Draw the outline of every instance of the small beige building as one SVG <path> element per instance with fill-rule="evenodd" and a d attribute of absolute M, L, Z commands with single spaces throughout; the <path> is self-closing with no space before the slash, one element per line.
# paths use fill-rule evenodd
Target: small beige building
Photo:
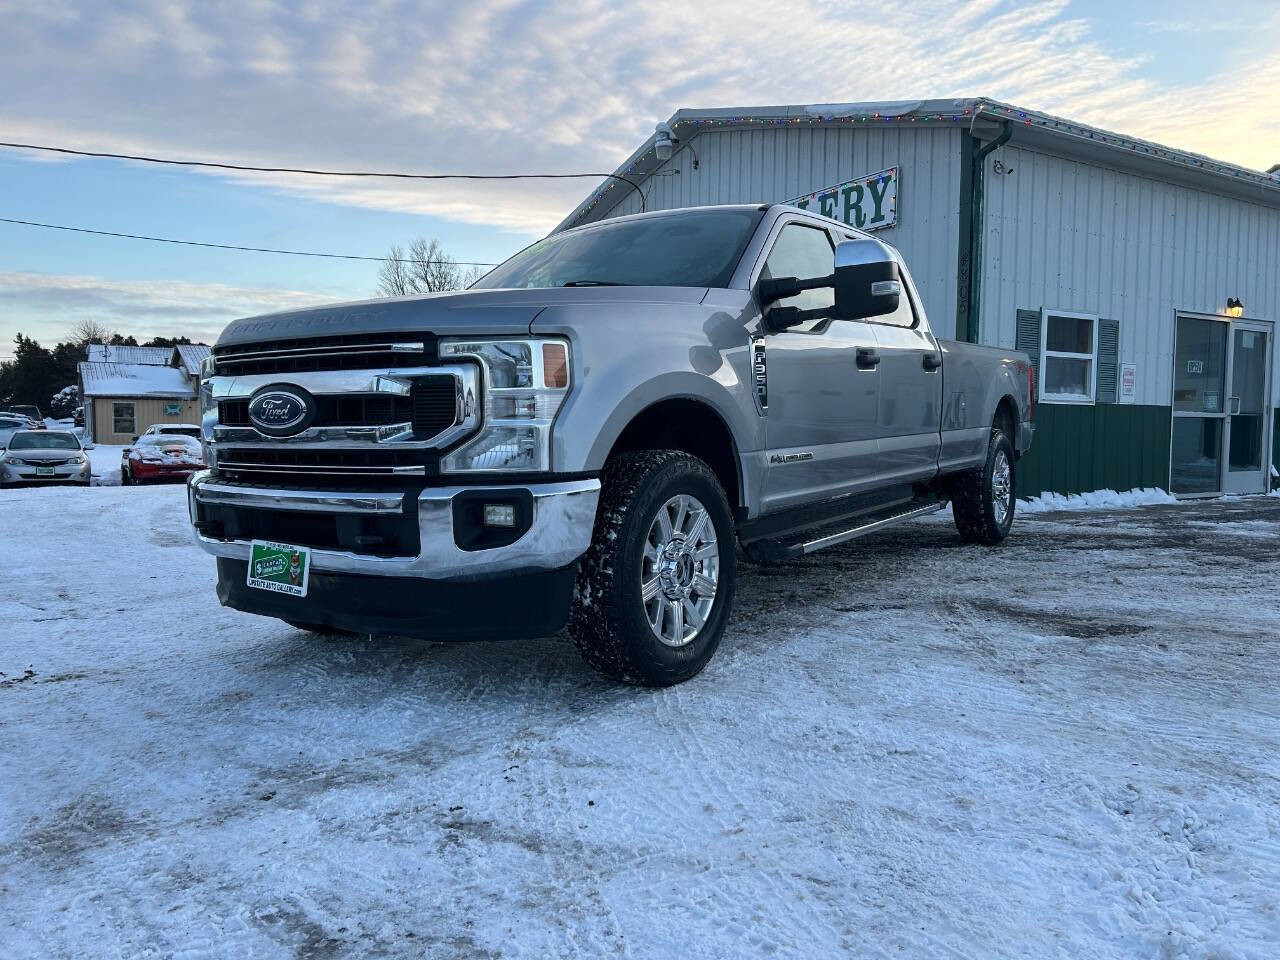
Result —
<path fill-rule="evenodd" d="M 78 365 L 81 397 L 85 410 L 85 436 L 95 443 L 127 445 L 154 423 L 199 423 L 199 364 L 210 350 L 206 345 L 185 345 L 174 348 L 134 348 L 129 362 L 101 359 L 83 361 Z M 88 356 L 107 356 L 112 348 L 90 344 Z"/>

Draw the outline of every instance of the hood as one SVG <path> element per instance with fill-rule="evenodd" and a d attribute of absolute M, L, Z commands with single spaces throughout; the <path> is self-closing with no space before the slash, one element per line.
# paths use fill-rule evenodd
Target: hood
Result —
<path fill-rule="evenodd" d="M 548 306 L 567 304 L 582 305 L 626 302 L 697 303 L 706 295 L 706 288 L 676 287 L 578 287 L 568 288 L 463 291 L 407 297 L 370 300 L 294 310 L 236 320 L 226 327 L 215 345 L 223 346 L 281 339 L 352 334 L 429 333 L 440 335 L 527 335 L 536 316 Z"/>

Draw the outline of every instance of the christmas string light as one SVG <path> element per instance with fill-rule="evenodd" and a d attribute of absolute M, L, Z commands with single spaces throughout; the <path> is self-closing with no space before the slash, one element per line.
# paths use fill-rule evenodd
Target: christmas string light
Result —
<path fill-rule="evenodd" d="M 1149 156 L 1202 169 L 1211 166 L 1221 173 L 1244 179 L 1246 174 L 1236 168 L 1134 139 L 1108 133 L 1046 115 L 1039 115 L 998 103 L 983 102 L 953 111 L 933 111 L 922 113 L 887 114 L 876 111 L 862 112 L 840 116 L 805 115 L 784 117 L 755 117 L 745 116 L 684 118 L 671 123 L 673 135 L 682 128 L 691 127 L 696 131 L 729 127 L 814 127 L 902 122 L 919 123 L 956 124 L 963 120 L 974 121 L 981 115 L 991 119 L 1016 122 L 1025 127 L 1039 127 L 1142 153 Z M 575 215 L 573 222 L 579 222 L 618 186 L 615 181 L 601 188 Z M 624 173 L 628 176 L 656 156 L 651 148 L 629 163 Z"/>

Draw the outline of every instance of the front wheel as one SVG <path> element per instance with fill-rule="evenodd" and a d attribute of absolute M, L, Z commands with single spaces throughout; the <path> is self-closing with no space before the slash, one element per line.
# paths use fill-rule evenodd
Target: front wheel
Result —
<path fill-rule="evenodd" d="M 689 679 L 702 670 L 715 653 L 728 621 L 736 574 L 732 519 L 724 490 L 711 470 L 699 459 L 677 451 L 659 450 L 621 454 L 606 466 L 591 547 L 580 562 L 568 629 L 579 651 L 593 668 L 615 680 L 646 686 L 667 686 Z"/>
<path fill-rule="evenodd" d="M 991 433 L 986 463 L 981 467 L 956 476 L 949 485 L 955 523 L 961 536 L 966 542 L 993 545 L 1000 543 L 1009 535 L 1014 516 L 1016 501 L 1016 472 L 1013 446 L 1006 434 L 997 427 Z"/>

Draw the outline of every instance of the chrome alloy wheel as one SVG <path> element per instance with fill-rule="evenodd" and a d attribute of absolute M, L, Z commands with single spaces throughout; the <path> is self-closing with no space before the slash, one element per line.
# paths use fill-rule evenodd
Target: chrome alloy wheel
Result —
<path fill-rule="evenodd" d="M 717 590 L 720 568 L 720 549 L 714 524 L 704 505 L 696 497 L 681 494 L 670 498 L 657 512 L 645 539 L 641 569 L 641 591 L 647 619 L 654 634 L 663 644 L 674 647 L 684 646 L 696 638 L 711 611 Z"/>
<path fill-rule="evenodd" d="M 1003 526 L 1007 520 L 1011 507 L 1012 489 L 1011 466 L 1008 458 L 1004 450 L 998 450 L 993 464 L 992 475 L 992 499 L 995 519 L 998 526 Z"/>

